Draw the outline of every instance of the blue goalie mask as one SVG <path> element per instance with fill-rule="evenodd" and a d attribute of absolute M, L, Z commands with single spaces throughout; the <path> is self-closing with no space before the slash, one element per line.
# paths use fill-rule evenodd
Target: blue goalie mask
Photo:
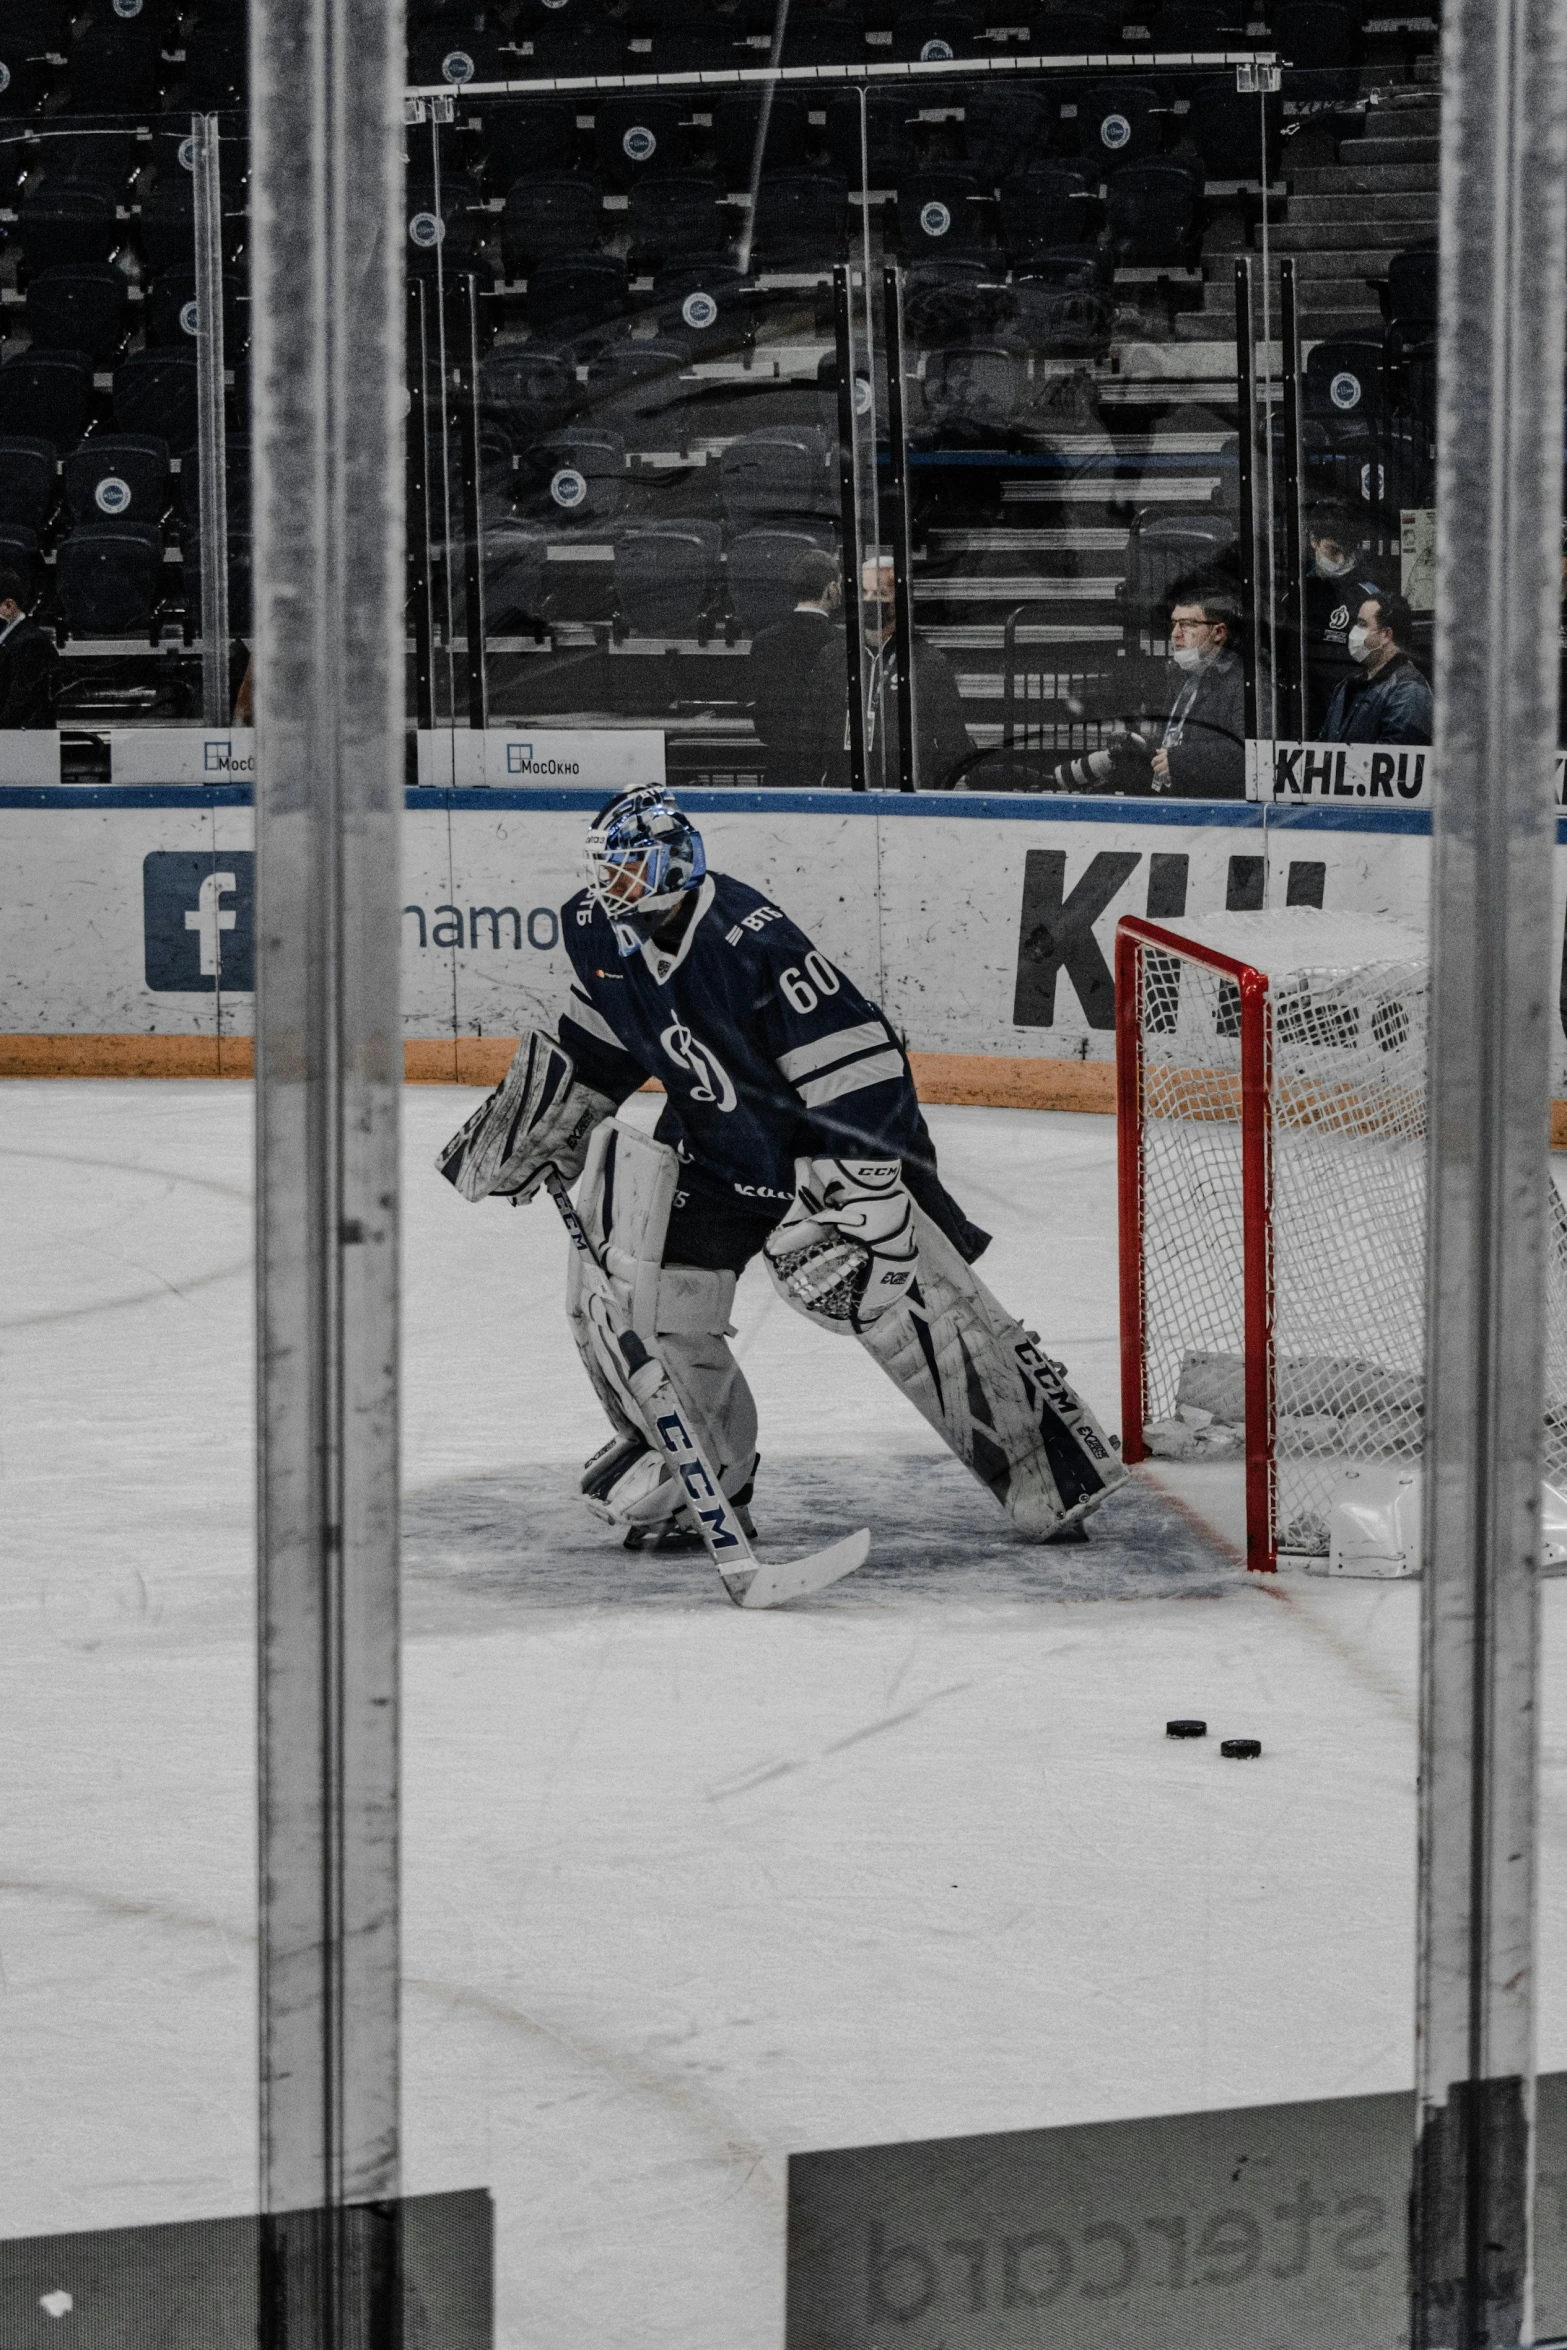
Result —
<path fill-rule="evenodd" d="M 590 894 L 615 922 L 642 936 L 658 928 L 686 893 L 700 884 L 707 870 L 701 836 L 664 787 L 646 786 L 619 795 L 599 810 L 587 838 L 585 853 Z"/>

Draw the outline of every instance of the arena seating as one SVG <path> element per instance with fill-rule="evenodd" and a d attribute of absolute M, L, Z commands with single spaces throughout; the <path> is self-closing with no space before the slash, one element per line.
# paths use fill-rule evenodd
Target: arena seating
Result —
<path fill-rule="evenodd" d="M 413 0 L 409 79 L 451 93 L 453 120 L 410 124 L 406 260 L 433 335 L 438 289 L 479 291 L 478 478 L 490 635 L 518 647 L 495 707 L 581 709 L 585 643 L 610 711 L 634 717 L 658 672 L 672 705 L 743 710 L 748 637 L 788 608 L 787 568 L 804 546 L 836 547 L 841 513 L 830 270 L 869 249 L 877 337 L 870 395 L 882 411 L 881 264 L 902 269 L 917 619 L 961 669 L 966 700 L 987 724 L 1003 615 L 1056 631 L 1049 674 L 1080 679 L 1153 642 L 1143 591 L 1189 521 L 1220 552 L 1234 520 L 1234 255 L 1253 252 L 1267 202 L 1271 267 L 1291 252 L 1311 361 L 1304 415 L 1309 486 L 1373 502 L 1419 494 L 1434 407 L 1434 37 L 1352 0 L 1168 0 L 1139 9 L 1088 0 L 987 12 L 973 0 L 791 0 L 783 62 L 831 69 L 920 64 L 918 78 L 790 84 L 573 91 L 514 98 L 485 93 L 489 80 L 723 72 L 767 63 L 777 0 Z M 0 528 L 33 535 L 40 612 L 104 674 L 103 645 L 183 629 L 199 609 L 191 107 L 222 109 L 234 609 L 248 598 L 246 303 L 245 13 L 241 0 L 9 1 L 0 14 L 0 211 Z M 1283 91 L 1259 100 L 1202 57 L 1263 47 L 1288 60 Z M 975 57 L 1091 59 L 1136 53 L 1136 64 L 970 75 L 929 70 Z M 681 651 L 676 667 L 609 658 L 646 640 Z M 111 515 L 96 494 L 116 480 L 129 502 Z M 1163 343 L 1191 346 L 1160 376 Z M 444 460 L 460 465 L 453 409 Z M 1195 61 L 1154 71 L 1150 52 Z"/>

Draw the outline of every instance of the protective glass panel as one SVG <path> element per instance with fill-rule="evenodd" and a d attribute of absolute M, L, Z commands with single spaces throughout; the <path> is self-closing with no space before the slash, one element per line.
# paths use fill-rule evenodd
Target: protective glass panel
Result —
<path fill-rule="evenodd" d="M 877 487 L 870 386 L 876 328 L 865 299 L 862 109 L 854 87 L 795 87 L 756 76 L 771 39 L 734 22 L 582 21 L 566 7 L 521 24 L 504 70 L 531 95 L 487 89 L 467 48 L 447 53 L 475 69 L 409 129 L 410 348 L 415 355 L 412 604 L 420 723 L 492 736 L 446 749 L 458 782 L 544 783 L 568 774 L 754 784 L 770 738 L 777 783 L 815 781 L 819 733 L 845 774 L 843 587 L 874 535 Z M 759 721 L 752 679 L 768 670 Z"/>
<path fill-rule="evenodd" d="M 1108 1431 L 1123 1426 L 1117 1249 L 1115 926 L 1317 903 L 1354 855 L 1271 827 L 1249 784 L 1286 666 L 1285 253 L 1378 89 L 1411 86 L 1434 33 L 1354 31 L 1351 60 L 1311 52 L 1274 79 L 1283 36 L 1262 10 L 839 11 L 576 14 L 572 5 L 516 19 L 505 76 L 572 74 L 580 88 L 459 92 L 441 142 L 465 142 L 489 216 L 475 426 L 488 727 L 454 687 L 450 794 L 417 794 L 407 829 L 408 1039 L 430 1088 L 409 1104 L 408 2185 L 493 2187 L 502 2338 L 780 2340 L 787 2157 L 969 2135 L 981 2180 L 992 2133 L 1409 2087 L 1418 1585 L 1248 1574 L 1244 1426 L 1180 1389 L 1186 1353 L 1246 1355 L 1234 1026 L 1218 990 L 1192 1081 L 1218 1084 L 1228 1159 L 1183 1189 L 1182 1260 L 1228 1309 L 1177 1334 L 1158 1408 L 1230 1475 L 1228 1494 L 1156 1456 L 1090 1514 L 1087 1543 L 1050 1544 L 1036 1433 L 1062 1378 Z M 905 1048 L 943 1187 L 994 1238 L 974 1276 L 920 1225 L 929 1353 L 857 1342 L 827 1265 L 816 1324 L 788 1308 L 758 1249 L 793 1197 L 796 1149 L 887 1147 L 869 1063 Z M 1203 2194 L 1137 2215 L 1134 2253 L 1078 2211 L 1061 2339 L 1112 2338 L 1126 2259 L 1152 2295 L 1247 2278 L 1283 2333 L 1295 2305 L 1267 2265 L 1362 2255 L 1348 2177 L 1291 2208 Z M 645 1456 L 589 1269 L 600 1250 L 623 1311 L 733 1437 L 731 1359 L 754 1400 L 756 1555 L 801 1595 L 735 1611 L 705 1551 L 660 1544 L 661 1460 Z M 843 2339 L 1027 2339 L 1056 2270 L 1014 2214 L 993 2235 L 845 2199 Z M 537 1026 L 619 1117 L 565 1157 L 586 1253 L 541 1191 L 517 1210 L 462 1198 L 427 1169 Z M 648 957 L 577 898 L 585 834 L 612 787 L 661 774 L 700 834 L 715 892 L 652 1003 Z M 729 1174 L 719 1234 L 713 1133 L 748 1104 L 764 997 L 770 1065 L 797 1091 L 799 1144 Z M 1348 1261 L 1306 1172 L 1279 1250 L 1329 1289 Z M 586 77 L 728 68 L 727 49 L 781 66 L 777 81 L 602 88 Z M 768 532 L 805 540 L 829 596 L 748 557 Z M 1407 1155 L 1341 1092 L 1325 1147 Z M 553 1084 L 544 1046 L 514 1072 L 503 1126 Z M 514 628 L 496 604 L 499 544 L 531 563 Z M 1400 2304 L 1386 2203 L 1367 2306 Z M 1351 1785 L 1310 1729 L 1322 1720 L 1378 1767 Z M 1355 1332 L 1287 1336 L 1292 1356 L 1360 1354 Z M 870 1555 L 829 1583 L 819 1561 L 864 1526 Z M 830 2320 L 790 2301 L 790 2340 L 834 2339 Z M 557 323 L 563 303 L 603 287 L 609 315 Z M 479 1189 L 496 1127 L 451 1162 Z M 1193 711 L 1191 650 L 1223 691 Z M 981 1324 L 1013 1350 L 995 1391 Z M 739 232 L 711 247 L 714 188 Z M 1031 1377 L 1027 1442 L 1005 1417 Z"/>
<path fill-rule="evenodd" d="M 0 791 L 8 955 L 4 1021 L 5 1374 L 0 1419 L 6 1490 L 2 1709 L 7 1727 L 6 1979 L 0 2055 L 8 2085 L 5 2237 L 62 2240 L 4 2253 L 5 2332 L 23 2342 L 73 2327 L 87 2339 L 124 2338 L 130 2267 L 184 2224 L 255 2215 L 257 2174 L 251 1132 L 248 1074 L 254 956 L 254 852 L 230 712 L 246 663 L 248 548 L 245 40 L 243 11 L 138 3 L 99 9 L 16 7 L 0 27 L 0 158 L 5 174 L 0 439 Z M 203 643 L 204 437 L 221 486 L 229 458 L 232 646 Z M 224 349 L 205 356 L 208 288 L 221 305 Z M 191 2321 L 172 2261 L 164 2312 Z M 214 2237 L 213 2291 L 234 2280 Z M 206 137 L 210 221 L 196 184 Z"/>

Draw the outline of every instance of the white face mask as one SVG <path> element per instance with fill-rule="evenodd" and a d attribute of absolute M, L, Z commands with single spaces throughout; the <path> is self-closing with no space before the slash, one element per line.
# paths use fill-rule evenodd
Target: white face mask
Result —
<path fill-rule="evenodd" d="M 1352 660 L 1358 664 L 1364 664 L 1372 657 L 1368 645 L 1368 631 L 1363 625 L 1357 625 L 1349 631 L 1347 639 L 1347 649 Z"/>
<path fill-rule="evenodd" d="M 1319 550 L 1315 554 L 1315 566 L 1319 575 L 1325 578 L 1334 579 L 1345 577 L 1355 568 L 1356 557 L 1352 554 L 1332 561 Z"/>
<path fill-rule="evenodd" d="M 1182 671 L 1190 675 L 1208 666 L 1209 654 L 1205 649 L 1194 647 L 1180 647 L 1173 650 L 1172 657 L 1175 665 Z"/>

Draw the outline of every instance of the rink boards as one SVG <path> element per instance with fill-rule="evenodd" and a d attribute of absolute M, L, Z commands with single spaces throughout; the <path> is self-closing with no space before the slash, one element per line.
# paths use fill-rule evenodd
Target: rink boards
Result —
<path fill-rule="evenodd" d="M 1430 855 L 1428 811 L 1055 798 L 708 791 L 682 795 L 704 832 L 710 862 L 772 895 L 900 1025 L 928 1099 L 1108 1111 L 1114 1050 L 1113 936 L 1116 919 L 1298 903 L 1424 922 Z M 0 1074 L 248 1074 L 253 997 L 255 867 L 249 783 L 202 785 L 0 786 L 5 1003 Z M 599 789 L 410 788 L 403 854 L 403 1017 L 410 1076 L 492 1082 L 521 1028 L 553 1018 L 570 980 L 560 910 L 581 883 L 581 844 Z"/>

